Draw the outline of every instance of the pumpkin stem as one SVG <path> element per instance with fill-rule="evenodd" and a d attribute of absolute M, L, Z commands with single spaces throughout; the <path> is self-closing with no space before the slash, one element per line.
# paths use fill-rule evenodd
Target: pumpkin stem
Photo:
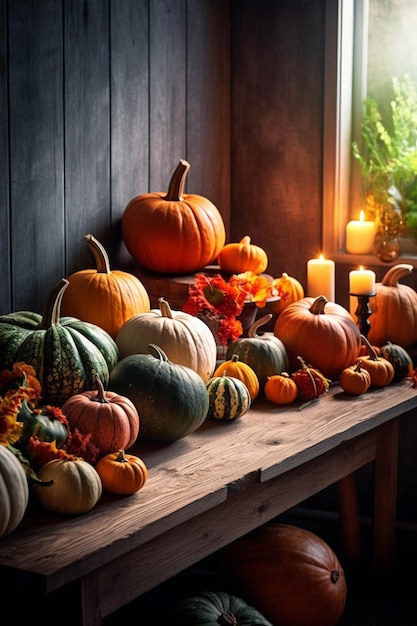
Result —
<path fill-rule="evenodd" d="M 44 308 L 41 322 L 35 327 L 35 330 L 41 330 L 50 328 L 50 327 L 59 325 L 61 306 L 63 296 L 65 291 L 69 284 L 69 280 L 62 278 L 51 291 L 46 301 Z"/>
<path fill-rule="evenodd" d="M 98 389 L 98 392 L 96 396 L 93 401 L 101 403 L 109 403 L 109 400 L 106 398 L 105 393 L 104 387 L 100 377 L 96 374 L 95 377 Z"/>
<path fill-rule="evenodd" d="M 162 297 L 160 297 L 158 301 L 159 305 L 159 307 L 162 317 L 173 319 L 172 309 L 171 308 L 168 302 Z"/>
<path fill-rule="evenodd" d="M 272 314 L 268 314 L 257 320 L 250 326 L 248 333 L 248 338 L 261 338 L 257 333 L 257 329 L 262 326 L 266 324 L 272 317 Z"/>
<path fill-rule="evenodd" d="M 251 241 L 251 240 L 250 236 L 245 236 L 240 240 L 240 244 L 245 247 L 248 248 L 249 248 Z"/>
<path fill-rule="evenodd" d="M 149 351 L 150 354 L 161 361 L 163 361 L 168 362 L 169 360 L 167 356 L 163 350 L 158 346 L 154 344 L 150 343 L 148 347 Z"/>
<path fill-rule="evenodd" d="M 180 161 L 171 178 L 169 185 L 168 191 L 164 199 L 164 200 L 177 202 L 183 200 L 183 195 L 186 177 L 190 168 L 190 164 L 185 160 L 180 160 Z"/>
<path fill-rule="evenodd" d="M 125 455 L 125 451 L 122 449 L 121 448 L 118 452 L 118 455 L 116 459 L 115 458 L 115 462 L 126 463 L 128 462 L 128 460 Z"/>
<path fill-rule="evenodd" d="M 238 622 L 235 616 L 229 611 L 225 611 L 220 615 L 216 621 L 221 626 L 238 626 Z"/>
<path fill-rule="evenodd" d="M 375 361 L 379 360 L 379 357 L 367 338 L 362 334 L 360 335 L 362 343 L 365 345 L 368 355 L 371 360 Z"/>
<path fill-rule="evenodd" d="M 311 306 L 308 310 L 313 314 L 317 315 L 321 314 L 325 314 L 325 312 L 324 308 L 328 301 L 326 297 L 322 295 L 317 297 L 316 297 Z"/>
<path fill-rule="evenodd" d="M 88 234 L 83 237 L 94 256 L 97 268 L 97 273 L 103 273 L 107 274 L 111 273 L 109 258 L 105 249 L 99 241 L 91 234 Z"/>
<path fill-rule="evenodd" d="M 333 569 L 331 573 L 331 581 L 333 584 L 337 583 L 340 577 L 340 571 L 337 569 Z"/>
<path fill-rule="evenodd" d="M 397 264 L 389 269 L 385 275 L 383 279 L 381 284 L 385 286 L 396 286 L 399 279 L 408 274 L 412 273 L 414 267 L 410 264 Z"/>

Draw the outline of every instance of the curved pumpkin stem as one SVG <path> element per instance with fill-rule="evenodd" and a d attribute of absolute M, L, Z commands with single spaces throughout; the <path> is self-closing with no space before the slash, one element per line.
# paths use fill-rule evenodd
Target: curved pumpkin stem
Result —
<path fill-rule="evenodd" d="M 104 273 L 108 274 L 111 273 L 109 258 L 105 249 L 101 243 L 91 234 L 88 234 L 83 237 L 94 256 L 98 273 Z"/>
<path fill-rule="evenodd" d="M 149 353 L 153 356 L 161 361 L 169 362 L 169 360 L 167 356 L 163 350 L 158 346 L 155 344 L 150 343 L 148 347 L 149 349 Z"/>
<path fill-rule="evenodd" d="M 116 459 L 114 459 L 115 462 L 126 463 L 128 463 L 129 462 L 125 455 L 125 451 L 122 449 L 121 448 L 118 452 L 118 455 Z"/>
<path fill-rule="evenodd" d="M 229 611 L 225 611 L 218 617 L 217 621 L 220 626 L 238 626 L 238 622 L 234 614 Z"/>
<path fill-rule="evenodd" d="M 397 264 L 388 270 L 383 279 L 381 284 L 385 286 L 396 286 L 399 280 L 403 277 L 413 272 L 413 266 L 410 264 Z"/>
<path fill-rule="evenodd" d="M 34 328 L 37 330 L 49 329 L 50 327 L 59 325 L 59 321 L 61 308 L 62 299 L 65 291 L 69 284 L 69 280 L 62 278 L 51 291 L 46 301 L 44 308 L 41 322 Z"/>
<path fill-rule="evenodd" d="M 168 191 L 164 199 L 164 200 L 169 201 L 174 201 L 178 202 L 183 200 L 183 195 L 186 177 L 190 168 L 190 164 L 185 160 L 181 159 L 179 163 L 172 176 L 170 181 Z"/>
<path fill-rule="evenodd" d="M 166 317 L 172 319 L 173 319 L 172 309 L 171 308 L 168 302 L 162 297 L 160 297 L 158 301 L 159 307 L 162 317 Z"/>
<path fill-rule="evenodd" d="M 365 345 L 368 355 L 370 359 L 375 361 L 379 360 L 379 359 L 378 355 L 369 341 L 363 334 L 360 335 L 363 345 Z"/>
<path fill-rule="evenodd" d="M 313 314 L 319 315 L 320 314 L 325 314 L 324 308 L 328 301 L 326 297 L 322 295 L 317 297 L 316 297 L 311 306 L 308 310 Z"/>
<path fill-rule="evenodd" d="M 257 334 L 257 329 L 262 326 L 266 324 L 272 318 L 272 314 L 266 314 L 266 315 L 259 319 L 254 322 L 250 327 L 248 333 L 248 338 L 254 338 L 259 339 L 262 337 Z"/>
<path fill-rule="evenodd" d="M 105 403 L 109 403 L 109 401 L 105 396 L 105 392 L 103 384 L 100 377 L 96 374 L 95 376 L 96 384 L 97 382 L 98 392 L 96 396 L 95 396 L 93 400 L 94 402 Z"/>

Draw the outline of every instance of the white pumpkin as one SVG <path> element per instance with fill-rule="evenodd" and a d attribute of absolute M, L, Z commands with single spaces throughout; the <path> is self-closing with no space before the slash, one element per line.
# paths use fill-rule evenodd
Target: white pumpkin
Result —
<path fill-rule="evenodd" d="M 25 513 L 28 504 L 29 492 L 27 477 L 22 465 L 16 456 L 6 447 L 0 444 L 0 537 L 10 534 L 20 523 Z"/>
<path fill-rule="evenodd" d="M 162 349 L 170 361 L 176 364 L 186 366 L 196 371 L 206 383 L 212 375 L 216 367 L 217 349 L 215 338 L 208 326 L 200 319 L 182 311 L 173 310 L 164 298 L 159 298 L 159 308 L 135 315 L 124 323 L 116 337 L 116 343 L 119 349 L 120 359 L 135 354 L 148 354 L 150 344 L 154 344 Z"/>

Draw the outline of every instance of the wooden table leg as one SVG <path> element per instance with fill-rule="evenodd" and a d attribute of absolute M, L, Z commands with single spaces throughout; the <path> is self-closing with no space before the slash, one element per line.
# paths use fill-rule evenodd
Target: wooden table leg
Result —
<path fill-rule="evenodd" d="M 374 479 L 374 559 L 377 572 L 384 576 L 390 573 L 394 562 L 395 554 L 396 517 L 397 496 L 398 462 L 399 417 L 386 423 L 379 428 L 378 432 Z"/>
<path fill-rule="evenodd" d="M 352 473 L 347 476 L 339 480 L 337 485 L 338 489 L 338 494 L 341 530 L 342 536 L 342 546 L 344 557 L 352 564 L 359 562 L 361 550 L 360 523 L 356 481 L 355 480 L 355 474 Z"/>
<path fill-rule="evenodd" d="M 102 623 L 100 607 L 100 598 L 98 586 L 98 578 L 96 572 L 92 572 L 81 579 L 82 614 L 82 622 L 83 626 L 101 626 Z"/>

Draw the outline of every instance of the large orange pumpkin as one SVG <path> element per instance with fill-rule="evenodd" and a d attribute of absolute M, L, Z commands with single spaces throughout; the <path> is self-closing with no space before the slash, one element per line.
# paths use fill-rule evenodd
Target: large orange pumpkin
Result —
<path fill-rule="evenodd" d="M 417 292 L 409 286 L 398 282 L 403 277 L 413 272 L 413 266 L 408 264 L 399 264 L 389 269 L 381 282 L 376 284 L 376 295 L 368 300 L 371 313 L 369 318 L 370 328 L 368 334 L 368 338 L 371 343 L 381 347 L 389 341 L 405 348 L 411 347 L 417 340 Z"/>
<path fill-rule="evenodd" d="M 222 570 L 227 572 L 240 584 L 242 596 L 254 605 L 269 620 L 276 626 L 335 626 L 342 614 L 346 603 L 347 589 L 344 572 L 338 558 L 328 544 L 318 536 L 304 529 L 285 524 L 272 523 L 263 526 L 239 539 L 220 551 Z"/>
<path fill-rule="evenodd" d="M 194 194 L 184 194 L 185 179 L 190 167 L 187 161 L 181 160 L 171 179 L 167 193 L 162 192 L 146 193 L 133 198 L 126 207 L 122 219 L 122 234 L 124 242 L 133 258 L 144 268 L 160 273 L 175 274 L 192 273 L 215 261 L 225 242 L 225 228 L 221 214 L 211 201 L 202 196 Z"/>
<path fill-rule="evenodd" d="M 335 303 L 329 302 L 323 295 L 316 298 L 305 297 L 289 305 L 278 317 L 274 326 L 274 334 L 284 343 L 288 356 L 291 370 L 298 369 L 299 363 L 297 358 L 301 355 L 306 363 L 317 369 L 327 378 L 336 381 L 343 369 L 352 364 L 354 360 L 359 354 L 361 347 L 361 337 L 359 329 L 348 311 L 343 307 Z"/>
<path fill-rule="evenodd" d="M 92 323 L 102 328 L 114 339 L 121 326 L 132 316 L 150 310 L 150 301 L 149 296 L 144 286 L 137 277 L 130 273 L 119 270 L 111 270 L 108 256 L 102 244 L 92 234 L 86 234 L 84 239 L 95 257 L 96 269 L 86 269 L 74 273 L 68 278 L 69 284 L 64 294 L 61 307 L 62 316 L 72 316 L 84 321 Z"/>

